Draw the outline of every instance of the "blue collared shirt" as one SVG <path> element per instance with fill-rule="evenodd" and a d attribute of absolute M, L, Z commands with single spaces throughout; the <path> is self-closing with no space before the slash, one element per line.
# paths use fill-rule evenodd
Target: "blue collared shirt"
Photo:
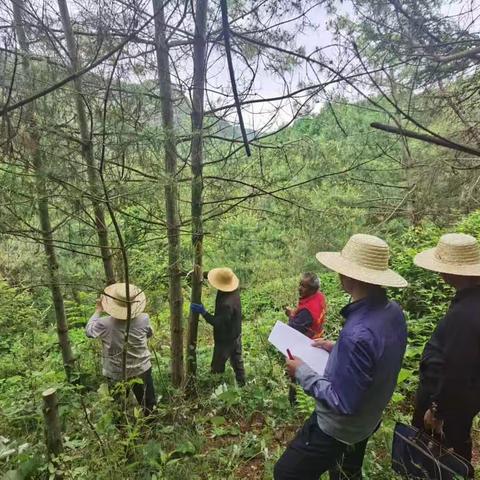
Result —
<path fill-rule="evenodd" d="M 317 400 L 316 411 L 319 426 L 325 433 L 345 443 L 352 444 L 363 440 L 372 434 L 381 420 L 382 414 L 394 391 L 407 344 L 407 328 L 402 310 L 396 302 L 389 301 L 383 289 L 370 296 L 348 305 L 341 311 L 346 320 L 345 324 L 331 353 L 323 376 L 319 375 L 304 363 L 297 369 L 296 378 L 305 391 Z"/>

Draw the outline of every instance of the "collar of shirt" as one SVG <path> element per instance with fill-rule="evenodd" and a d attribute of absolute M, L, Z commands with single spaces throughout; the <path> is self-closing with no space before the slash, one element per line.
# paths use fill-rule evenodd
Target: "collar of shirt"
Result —
<path fill-rule="evenodd" d="M 340 312 L 347 322 L 350 316 L 355 313 L 365 308 L 377 306 L 388 303 L 387 295 L 385 289 L 382 288 L 377 290 L 371 294 L 366 297 L 346 305 Z"/>
<path fill-rule="evenodd" d="M 459 301 L 465 298 L 467 298 L 471 296 L 476 296 L 480 295 L 480 285 L 476 285 L 474 286 L 465 288 L 457 291 L 453 299 L 453 302 Z"/>

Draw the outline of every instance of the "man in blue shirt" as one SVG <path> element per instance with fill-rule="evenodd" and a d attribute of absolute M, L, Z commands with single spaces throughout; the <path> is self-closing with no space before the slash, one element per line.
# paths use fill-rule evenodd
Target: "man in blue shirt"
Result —
<path fill-rule="evenodd" d="M 403 313 L 399 305 L 388 299 L 384 287 L 404 287 L 408 284 L 402 277 L 388 268 L 389 247 L 382 239 L 369 235 L 356 234 L 351 237 L 341 252 L 319 252 L 316 258 L 324 265 L 340 274 L 342 288 L 351 295 L 352 302 L 341 311 L 346 321 L 336 343 L 318 339 L 314 344 L 331 352 L 324 374 L 319 375 L 299 358 L 287 361 L 287 369 L 307 393 L 317 400 L 315 411 L 287 448 L 275 466 L 274 480 L 318 480 L 322 473 L 329 471 L 331 480 L 357 480 L 362 478 L 361 469 L 368 439 L 378 427 L 382 414 L 394 391 L 405 351 L 407 339 L 407 329 Z"/>

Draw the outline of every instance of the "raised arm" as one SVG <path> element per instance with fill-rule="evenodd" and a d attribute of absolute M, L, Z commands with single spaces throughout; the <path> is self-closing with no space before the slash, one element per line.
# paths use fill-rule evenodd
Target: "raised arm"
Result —
<path fill-rule="evenodd" d="M 87 337 L 92 338 L 97 338 L 106 334 L 107 328 L 105 321 L 106 317 L 101 317 L 102 308 L 101 303 L 101 299 L 97 299 L 95 312 L 93 314 L 90 318 L 85 328 L 85 332 Z"/>

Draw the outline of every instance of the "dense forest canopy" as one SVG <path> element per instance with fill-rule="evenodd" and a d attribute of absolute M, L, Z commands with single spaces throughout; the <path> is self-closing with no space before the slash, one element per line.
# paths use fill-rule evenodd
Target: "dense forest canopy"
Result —
<path fill-rule="evenodd" d="M 480 145 L 478 108 L 480 43 L 477 1 L 359 0 L 348 1 L 222 0 L 171 1 L 151 0 L 7 0 L 0 7 L 0 469 L 8 479 L 45 478 L 94 479 L 109 478 L 188 479 L 272 478 L 272 467 L 286 442 L 312 408 L 312 401 L 299 390 L 297 407 L 289 408 L 282 362 L 267 343 L 268 333 L 286 305 L 296 303 L 298 276 L 303 271 L 319 272 L 328 303 L 326 335 L 333 339 L 341 326 L 339 311 L 346 301 L 335 275 L 318 267 L 316 251 L 339 249 L 353 232 L 371 233 L 386 239 L 392 248 L 392 264 L 412 285 L 404 291 L 392 293 L 408 312 L 409 344 L 398 386 L 382 427 L 370 444 L 364 472 L 372 479 L 395 479 L 389 468 L 388 450 L 393 421 L 409 417 L 421 349 L 445 308 L 450 292 L 437 278 L 414 267 L 410 258 L 422 248 L 433 246 L 442 232 L 457 230 L 480 237 L 479 192 Z M 145 291 L 155 336 L 149 341 L 158 399 L 155 423 L 148 424 L 132 406 L 127 426 L 118 429 L 112 411 L 113 402 L 101 373 L 99 346 L 85 338 L 84 328 L 104 287 L 115 282 L 135 283 Z M 219 265 L 233 268 L 240 280 L 244 317 L 244 352 L 248 381 L 243 390 L 235 387 L 230 373 L 220 380 L 209 373 L 212 331 L 188 308 L 191 301 L 213 308 L 214 292 L 204 285 L 204 273 Z M 42 391 L 57 389 L 64 452 L 50 460 L 43 440 Z"/>

